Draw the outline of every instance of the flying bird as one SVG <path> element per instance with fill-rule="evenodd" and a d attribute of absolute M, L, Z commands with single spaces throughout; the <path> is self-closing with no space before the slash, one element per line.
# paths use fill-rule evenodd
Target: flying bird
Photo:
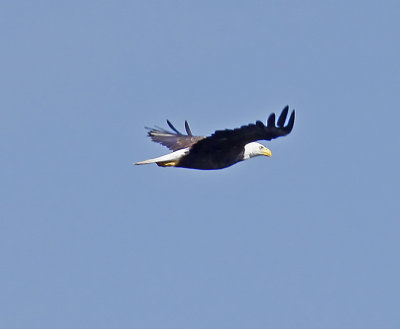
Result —
<path fill-rule="evenodd" d="M 289 134 L 293 129 L 295 117 L 295 111 L 293 110 L 286 126 L 285 124 L 288 113 L 288 106 L 286 106 L 281 113 L 277 121 L 274 112 L 270 115 L 265 125 L 260 121 L 234 129 L 218 130 L 214 132 L 211 136 L 193 136 L 187 121 L 185 121 L 185 125 L 186 135 L 181 133 L 167 119 L 167 123 L 173 132 L 160 128 L 148 128 L 148 135 L 153 141 L 162 144 L 174 152 L 169 154 L 155 158 L 135 163 L 137 165 L 156 163 L 160 167 L 178 167 L 207 170 L 212 170 L 226 168 L 236 163 L 253 157 L 262 155 L 270 157 L 272 152 L 262 144 L 255 142 L 259 140 L 271 140 Z"/>

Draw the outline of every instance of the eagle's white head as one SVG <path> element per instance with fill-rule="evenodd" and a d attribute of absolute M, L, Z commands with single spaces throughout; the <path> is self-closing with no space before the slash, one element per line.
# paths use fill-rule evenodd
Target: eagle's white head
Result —
<path fill-rule="evenodd" d="M 272 154 L 270 149 L 259 143 L 255 142 L 252 142 L 245 145 L 244 150 L 243 160 L 246 160 L 253 157 L 263 155 L 270 157 Z"/>

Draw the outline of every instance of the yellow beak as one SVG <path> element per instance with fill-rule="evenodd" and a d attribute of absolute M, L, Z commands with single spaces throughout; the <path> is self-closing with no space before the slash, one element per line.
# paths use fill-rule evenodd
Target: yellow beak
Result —
<path fill-rule="evenodd" d="M 264 150 L 263 148 L 262 154 L 266 156 L 271 157 L 272 155 L 272 153 L 270 149 L 266 148 Z"/>

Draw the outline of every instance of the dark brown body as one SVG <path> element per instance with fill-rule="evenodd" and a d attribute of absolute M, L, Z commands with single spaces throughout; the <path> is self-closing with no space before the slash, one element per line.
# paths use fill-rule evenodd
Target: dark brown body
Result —
<path fill-rule="evenodd" d="M 194 148 L 185 156 L 179 161 L 176 167 L 180 167 L 196 169 L 209 170 L 213 170 L 225 168 L 243 160 L 244 147 L 239 147 L 231 146 L 227 148 L 222 144 L 212 149 L 206 148 L 198 149 Z"/>

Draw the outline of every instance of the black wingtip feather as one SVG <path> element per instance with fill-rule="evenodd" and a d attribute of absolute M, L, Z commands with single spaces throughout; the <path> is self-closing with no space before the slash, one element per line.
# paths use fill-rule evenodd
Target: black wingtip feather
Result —
<path fill-rule="evenodd" d="M 277 125 L 279 126 L 277 127 L 284 127 L 284 126 L 288 112 L 288 106 L 286 106 L 282 111 L 278 119 Z"/>
<path fill-rule="evenodd" d="M 180 135 L 182 135 L 172 124 L 167 118 L 167 123 L 170 128 L 176 133 Z"/>
<path fill-rule="evenodd" d="M 193 136 L 188 123 L 185 119 L 185 129 L 187 133 L 188 136 Z"/>
<path fill-rule="evenodd" d="M 257 122 L 256 120 L 256 125 L 259 127 L 264 128 L 265 127 L 263 123 L 262 122 L 258 120 Z"/>
<path fill-rule="evenodd" d="M 295 110 L 293 110 L 289 119 L 289 121 L 287 127 L 286 126 L 287 133 L 290 133 L 293 128 L 295 119 Z"/>
<path fill-rule="evenodd" d="M 275 125 L 275 113 L 272 113 L 269 117 L 267 121 L 267 126 L 270 127 L 274 127 Z"/>

